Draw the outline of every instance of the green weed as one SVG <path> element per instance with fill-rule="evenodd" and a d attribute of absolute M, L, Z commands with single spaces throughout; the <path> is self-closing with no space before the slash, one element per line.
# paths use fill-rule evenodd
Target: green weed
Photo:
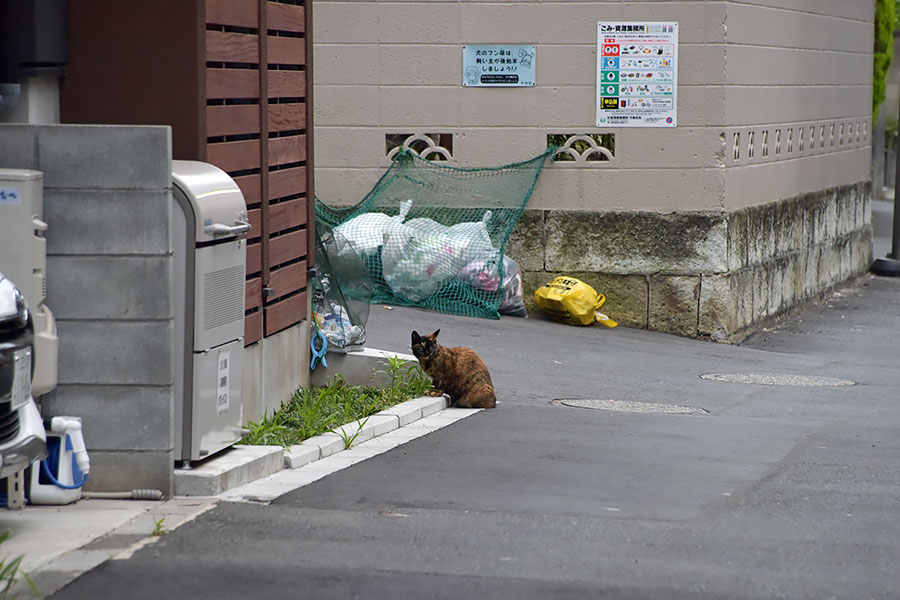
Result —
<path fill-rule="evenodd" d="M 5 558 L 0 559 L 0 599 L 14 598 L 18 597 L 13 588 L 17 582 L 20 574 L 28 585 L 34 597 L 40 598 L 41 596 L 35 584 L 29 576 L 25 572 L 20 572 L 20 567 L 25 555 L 20 555 L 10 560 Z M 9 532 L 0 533 L 0 545 L 9 538 Z"/>
<path fill-rule="evenodd" d="M 151 535 L 156 536 L 160 536 L 164 535 L 168 533 L 163 524 L 165 519 L 164 517 L 155 521 L 155 525 Z"/>
<path fill-rule="evenodd" d="M 338 428 L 332 433 L 335 433 L 341 437 L 344 443 L 344 449 L 349 449 L 354 441 L 356 440 L 369 419 L 369 417 L 365 417 L 367 418 L 359 422 L 356 432 L 351 435 L 345 427 L 349 427 L 349 423 L 343 427 Z"/>
<path fill-rule="evenodd" d="M 248 423 L 249 434 L 239 443 L 246 445 L 272 445 L 291 446 L 311 437 L 335 430 L 342 425 L 355 422 L 362 422 L 373 414 L 407 400 L 421 396 L 431 389 L 431 381 L 415 361 L 406 361 L 395 356 L 388 358 L 382 371 L 390 376 L 391 382 L 388 388 L 349 386 L 341 375 L 335 375 L 326 387 L 314 388 L 299 388 L 287 402 L 271 416 L 265 415 L 261 421 Z M 345 447 L 349 447 L 359 434 L 359 430 L 355 434 L 339 433 L 344 439 Z"/>

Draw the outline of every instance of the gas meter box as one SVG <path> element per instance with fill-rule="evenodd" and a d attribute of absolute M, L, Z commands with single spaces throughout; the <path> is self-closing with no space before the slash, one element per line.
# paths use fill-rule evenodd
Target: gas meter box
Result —
<path fill-rule="evenodd" d="M 174 236 L 176 315 L 176 360 L 175 459 L 182 461 L 201 460 L 232 445 L 241 439 L 244 314 L 245 302 L 246 243 L 242 239 L 250 230 L 244 197 L 234 180 L 223 171 L 207 163 L 175 160 L 173 164 Z"/>

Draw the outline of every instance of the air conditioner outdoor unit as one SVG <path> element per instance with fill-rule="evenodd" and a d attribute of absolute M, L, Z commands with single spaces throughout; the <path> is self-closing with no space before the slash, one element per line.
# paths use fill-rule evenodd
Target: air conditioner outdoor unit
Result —
<path fill-rule="evenodd" d="M 46 269 L 46 240 L 44 236 L 48 226 L 43 220 L 43 172 L 29 170 L 0 168 L 0 271 L 18 287 L 26 299 L 33 319 L 35 364 L 32 385 L 32 395 L 36 397 L 55 388 L 57 383 L 58 338 L 54 316 L 45 303 L 47 290 Z"/>

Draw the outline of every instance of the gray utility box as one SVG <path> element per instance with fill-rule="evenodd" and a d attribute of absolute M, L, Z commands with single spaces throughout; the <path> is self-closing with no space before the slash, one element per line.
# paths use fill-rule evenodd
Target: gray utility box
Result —
<path fill-rule="evenodd" d="M 197 461 L 229 447 L 241 439 L 246 253 L 246 244 L 242 238 L 250 229 L 243 195 L 234 180 L 220 169 L 202 162 L 174 160 L 173 165 L 173 237 L 175 264 L 175 375 L 176 379 L 175 424 L 175 459 L 179 461 Z"/>

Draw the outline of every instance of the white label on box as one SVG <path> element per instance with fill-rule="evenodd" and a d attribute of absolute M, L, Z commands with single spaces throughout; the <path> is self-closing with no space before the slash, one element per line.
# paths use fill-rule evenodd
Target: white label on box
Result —
<path fill-rule="evenodd" d="M 229 407 L 229 382 L 230 360 L 230 351 L 219 351 L 218 356 L 217 381 L 217 399 L 216 404 L 217 414 L 221 414 L 228 411 Z"/>

